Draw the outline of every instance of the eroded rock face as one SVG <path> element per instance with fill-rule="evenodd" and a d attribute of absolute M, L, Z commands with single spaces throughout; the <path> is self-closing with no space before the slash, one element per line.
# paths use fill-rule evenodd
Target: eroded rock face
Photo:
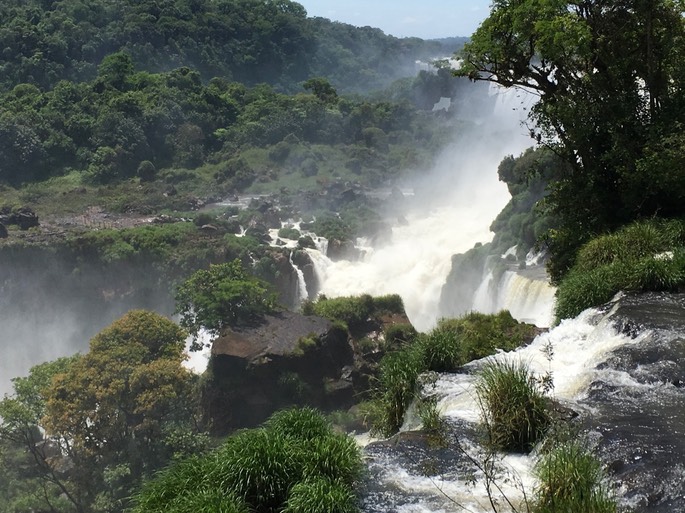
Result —
<path fill-rule="evenodd" d="M 293 404 L 306 404 L 326 410 L 349 408 L 355 401 L 355 378 L 353 349 L 346 330 L 323 318 L 288 312 L 283 312 L 273 316 L 267 316 L 261 326 L 225 331 L 213 344 L 209 370 L 211 377 L 208 381 L 203 394 L 203 405 L 206 416 L 211 419 L 211 429 L 217 434 L 224 434 L 238 428 L 255 426 L 267 419 L 274 411 Z"/>

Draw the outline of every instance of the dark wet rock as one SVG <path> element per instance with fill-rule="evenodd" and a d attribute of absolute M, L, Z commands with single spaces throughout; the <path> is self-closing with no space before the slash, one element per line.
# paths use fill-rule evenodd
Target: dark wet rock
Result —
<path fill-rule="evenodd" d="M 343 260 L 358 260 L 360 257 L 360 252 L 354 245 L 352 241 L 346 240 L 330 239 L 328 246 L 327 255 L 332 261 Z"/>
<path fill-rule="evenodd" d="M 8 231 L 4 224 L 0 223 L 0 238 L 7 238 L 9 235 Z"/>
<path fill-rule="evenodd" d="M 24 206 L 19 208 L 13 209 L 9 207 L 4 207 L 0 208 L 0 223 L 7 225 L 15 225 L 24 231 L 39 226 L 39 221 L 38 217 L 33 210 L 29 207 Z"/>
<path fill-rule="evenodd" d="M 685 392 L 681 386 L 685 381 L 685 294 L 648 293 L 627 295 L 603 308 L 608 320 L 619 332 L 632 338 L 633 342 L 615 349 L 604 362 L 597 367 L 600 372 L 589 388 L 587 395 L 580 403 L 587 411 L 579 416 L 582 424 L 593 440 L 600 458 L 608 465 L 611 478 L 621 490 L 622 499 L 633 506 L 633 511 L 644 513 L 667 513 L 685 510 L 685 482 L 683 478 L 685 455 Z"/>

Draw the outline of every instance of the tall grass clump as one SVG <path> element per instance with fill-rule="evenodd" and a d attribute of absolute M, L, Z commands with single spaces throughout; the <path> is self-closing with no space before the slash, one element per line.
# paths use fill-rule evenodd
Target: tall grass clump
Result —
<path fill-rule="evenodd" d="M 359 510 L 357 498 L 351 489 L 338 482 L 325 478 L 318 478 L 304 481 L 295 485 L 292 490 L 284 513 L 355 513 Z"/>
<path fill-rule="evenodd" d="M 380 362 L 377 380 L 370 406 L 370 414 L 373 432 L 384 436 L 388 436 L 398 431 L 404 421 L 404 414 L 416 395 L 419 375 L 424 370 L 420 353 L 410 346 L 402 350 L 386 354 Z"/>
<path fill-rule="evenodd" d="M 364 469 L 359 448 L 351 438 L 333 432 L 329 423 L 320 413 L 310 408 L 279 411 L 265 423 L 264 427 L 240 432 L 231 437 L 217 450 L 201 457 L 193 457 L 172 465 L 146 484 L 136 497 L 133 513 L 185 513 L 189 512 L 236 513 L 273 513 L 283 511 L 308 511 L 325 513 L 339 511 L 344 513 L 357 511 L 355 485 Z M 321 506 L 316 510 L 317 499 Z"/>
<path fill-rule="evenodd" d="M 611 496 L 604 482 L 604 475 L 599 461 L 577 441 L 569 441 L 556 446 L 548 453 L 542 456 L 536 464 L 534 471 L 539 482 L 535 495 L 533 513 L 615 513 L 617 509 L 616 502 Z"/>
<path fill-rule="evenodd" d="M 428 334 L 421 337 L 419 343 L 419 349 L 422 359 L 422 371 L 450 372 L 455 370 L 464 363 L 461 345 L 461 340 L 456 330 L 443 325 L 434 329 Z"/>
<path fill-rule="evenodd" d="M 511 362 L 494 360 L 486 363 L 480 372 L 476 384 L 476 391 L 482 410 L 482 415 L 489 441 L 493 448 L 508 451 L 527 452 L 542 438 L 550 423 L 548 401 L 532 373 L 522 362 Z"/>
<path fill-rule="evenodd" d="M 589 241 L 579 250 L 575 264 L 558 286 L 555 310 L 556 323 L 565 318 L 574 317 L 587 308 L 599 305 L 608 301 L 619 291 L 675 291 L 685 286 L 685 221 L 652 219 L 631 224 L 614 233 L 601 236 Z"/>
<path fill-rule="evenodd" d="M 303 442 L 308 442 L 330 436 L 332 428 L 331 423 L 316 409 L 309 407 L 301 407 L 282 410 L 275 413 L 266 421 L 265 426 L 270 431 L 279 433 L 284 436 Z"/>

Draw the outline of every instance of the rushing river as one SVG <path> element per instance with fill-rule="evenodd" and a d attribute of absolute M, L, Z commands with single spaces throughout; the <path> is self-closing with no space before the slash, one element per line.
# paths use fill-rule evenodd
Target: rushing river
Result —
<path fill-rule="evenodd" d="M 530 345 L 517 351 L 492 357 L 527 362 L 537 374 L 551 373 L 554 381 L 553 398 L 579 416 L 573 421 L 606 466 L 611 486 L 621 505 L 637 512 L 661 513 L 685 511 L 685 339 L 685 295 L 646 294 L 626 297 L 602 309 L 592 309 L 540 336 Z M 365 511 L 447 512 L 468 511 L 476 513 L 492 512 L 482 473 L 475 464 L 482 456 L 478 443 L 479 408 L 475 397 L 473 372 L 481 365 L 480 361 L 468 365 L 465 374 L 441 374 L 434 392 L 439 399 L 438 408 L 448 420 L 451 442 L 459 441 L 461 448 L 430 450 L 422 438 L 406 433 L 389 442 L 372 443 L 366 448 L 372 471 L 365 504 Z M 503 494 L 495 493 L 495 499 L 504 505 L 504 497 L 518 505 L 531 493 L 535 484 L 531 471 L 536 456 L 504 456 L 501 461 L 501 480 L 508 479 Z"/>

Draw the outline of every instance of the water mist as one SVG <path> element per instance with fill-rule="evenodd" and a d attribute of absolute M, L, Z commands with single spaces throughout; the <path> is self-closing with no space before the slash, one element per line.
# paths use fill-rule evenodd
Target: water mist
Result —
<path fill-rule="evenodd" d="M 465 126 L 437 159 L 437 164 L 412 183 L 414 194 L 407 198 L 407 210 L 401 214 L 404 222 L 393 225 L 391 241 L 370 249 L 360 261 L 331 261 L 318 253 L 310 252 L 319 274 L 321 292 L 330 297 L 368 293 L 374 295 L 397 293 L 402 297 L 410 320 L 421 332 L 432 328 L 437 321 L 440 292 L 450 269 L 452 255 L 466 251 L 477 242 L 488 242 L 492 237 L 488 227 L 510 198 L 506 186 L 497 180 L 497 166 L 505 155 L 518 154 L 532 144 L 522 121 L 535 100 L 523 91 L 506 91 L 492 86 L 486 91 L 495 107 L 490 112 L 462 117 Z M 484 92 L 474 86 L 474 102 Z"/>

